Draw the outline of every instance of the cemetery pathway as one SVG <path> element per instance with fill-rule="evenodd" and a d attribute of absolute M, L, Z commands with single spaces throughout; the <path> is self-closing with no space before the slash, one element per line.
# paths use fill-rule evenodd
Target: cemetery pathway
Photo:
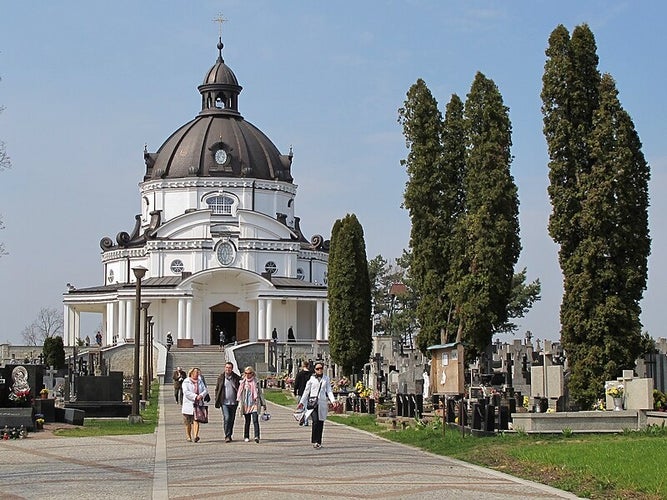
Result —
<path fill-rule="evenodd" d="M 92 438 L 42 438 L 40 434 L 32 434 L 25 440 L 0 442 L 3 464 L 0 468 L 0 498 L 19 499 L 155 499 L 224 498 L 235 499 L 409 499 L 438 498 L 477 499 L 551 499 L 576 497 L 560 490 L 445 457 L 441 457 L 382 439 L 370 434 L 327 421 L 324 432 L 323 447 L 315 451 L 310 444 L 310 428 L 298 427 L 289 410 L 270 403 L 271 421 L 261 423 L 261 443 L 243 441 L 243 418 L 237 418 L 233 443 L 224 443 L 220 410 L 210 407 L 210 423 L 202 426 L 199 443 L 186 442 L 179 406 L 173 401 L 171 385 L 162 386 L 160 421 L 155 434 L 138 436 L 115 436 Z"/>

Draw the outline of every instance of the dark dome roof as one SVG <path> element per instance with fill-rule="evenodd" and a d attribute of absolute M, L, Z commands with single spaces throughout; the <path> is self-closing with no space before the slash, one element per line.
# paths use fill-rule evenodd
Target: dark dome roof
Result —
<path fill-rule="evenodd" d="M 196 118 L 182 126 L 168 138 L 156 153 L 143 152 L 147 168 L 144 180 L 166 178 L 201 177 L 245 177 L 292 182 L 291 169 L 292 154 L 282 155 L 270 139 L 256 127 L 243 119 L 238 110 L 238 97 L 242 89 L 233 72 L 224 62 L 222 55 L 223 44 L 219 41 L 217 46 L 219 53 L 217 61 L 206 74 L 203 83 L 197 88 L 202 96 L 202 110 Z"/>

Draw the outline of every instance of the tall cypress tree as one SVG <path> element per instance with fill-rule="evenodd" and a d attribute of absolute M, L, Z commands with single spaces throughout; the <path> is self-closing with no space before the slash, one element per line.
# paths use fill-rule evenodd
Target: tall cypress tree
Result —
<path fill-rule="evenodd" d="M 587 25 L 575 27 L 571 41 L 563 25 L 556 27 L 549 40 L 542 92 L 545 135 L 550 153 L 549 192 L 553 208 L 549 223 L 549 233 L 559 245 L 559 260 L 564 277 L 564 293 L 561 308 L 561 336 L 571 371 L 569 386 L 571 398 L 585 408 L 602 394 L 604 380 L 616 377 L 623 368 L 632 368 L 640 347 L 639 302 L 646 285 L 647 260 L 650 249 L 647 214 L 649 170 L 641 152 L 641 145 L 631 120 L 619 103 L 614 82 L 609 76 L 600 77 L 594 37 Z"/>
<path fill-rule="evenodd" d="M 332 229 L 328 268 L 329 344 L 330 352 L 333 361 L 341 366 L 344 373 L 349 375 L 356 369 L 361 369 L 368 361 L 372 347 L 371 302 L 371 291 L 363 230 L 355 215 L 350 213 L 342 219 L 336 221 Z"/>
<path fill-rule="evenodd" d="M 465 341 L 478 352 L 484 350 L 491 340 L 494 330 L 506 322 L 508 314 L 507 309 L 512 289 L 513 271 L 521 250 L 519 235 L 517 188 L 510 172 L 511 156 L 511 124 L 507 108 L 495 83 L 478 71 L 465 104 L 465 118 L 468 151 L 463 182 L 465 194 L 465 213 L 459 220 L 456 232 L 458 248 L 453 266 L 449 289 L 456 305 L 456 313 L 459 323 L 456 341 Z"/>
<path fill-rule="evenodd" d="M 417 307 L 417 315 L 420 325 L 420 331 L 417 337 L 417 344 L 424 353 L 428 346 L 440 343 L 440 332 L 446 321 L 446 306 L 442 296 L 449 264 L 443 259 L 441 242 L 442 238 L 441 230 L 444 221 L 441 217 L 442 191 L 444 189 L 442 175 L 443 146 L 441 141 L 443 130 L 443 120 L 436 100 L 422 79 L 418 79 L 416 83 L 409 88 L 403 108 L 399 109 L 399 121 L 402 125 L 409 153 L 406 160 L 402 160 L 401 164 L 406 167 L 408 178 L 405 189 L 403 206 L 409 211 L 412 225 L 410 239 L 411 255 L 409 272 L 412 282 L 416 285 L 420 300 Z"/>

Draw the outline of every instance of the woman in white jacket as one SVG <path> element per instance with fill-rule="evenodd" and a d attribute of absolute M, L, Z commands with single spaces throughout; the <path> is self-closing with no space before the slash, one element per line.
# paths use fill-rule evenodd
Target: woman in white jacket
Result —
<path fill-rule="evenodd" d="M 202 404 L 208 391 L 204 381 L 200 374 L 199 368 L 193 368 L 188 371 L 188 376 L 182 383 L 183 396 L 182 407 L 182 411 L 186 433 L 186 440 L 189 442 L 193 441 L 198 443 L 199 439 L 199 422 L 194 420 L 194 407 L 195 403 Z"/>
<path fill-rule="evenodd" d="M 317 397 L 317 403 L 313 409 L 307 409 L 306 418 L 310 417 L 312 421 L 311 441 L 315 449 L 321 448 L 323 429 L 328 412 L 328 403 L 336 404 L 336 400 L 333 394 L 330 380 L 328 376 L 324 375 L 324 367 L 323 362 L 315 362 L 314 373 L 308 381 L 301 397 L 298 408 L 307 408 L 308 398 Z"/>

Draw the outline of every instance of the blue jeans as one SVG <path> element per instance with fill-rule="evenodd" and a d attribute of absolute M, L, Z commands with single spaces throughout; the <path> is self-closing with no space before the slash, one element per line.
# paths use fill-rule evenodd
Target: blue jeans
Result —
<path fill-rule="evenodd" d="M 236 412 L 239 404 L 232 405 L 228 405 L 222 404 L 223 422 L 223 426 L 224 430 L 225 438 L 231 438 L 232 436 L 235 420 Z"/>

